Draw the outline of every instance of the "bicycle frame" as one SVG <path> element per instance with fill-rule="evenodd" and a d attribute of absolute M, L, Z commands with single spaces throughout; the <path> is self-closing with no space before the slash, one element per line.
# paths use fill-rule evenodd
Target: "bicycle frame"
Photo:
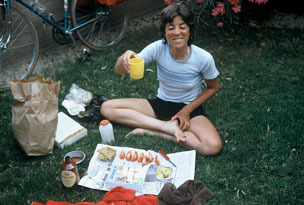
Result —
<path fill-rule="evenodd" d="M 54 22 L 48 17 L 42 14 L 39 10 L 34 8 L 28 4 L 23 0 L 15 0 L 18 2 L 29 9 L 44 20 L 45 21 L 58 29 L 62 32 L 66 34 L 70 34 L 74 31 L 88 24 L 98 20 L 102 18 L 105 14 L 106 13 L 102 12 L 94 18 L 77 26 L 72 28 L 68 28 L 68 22 L 70 18 L 68 11 L 68 0 L 64 0 L 64 27 L 59 26 L 59 25 Z M 9 1 L 11 0 L 7 0 Z"/>
<path fill-rule="evenodd" d="M 11 11 L 10 0 L 9 0 L 6 4 L 6 0 L 2 0 L 0 5 L 2 10 L 2 16 L 1 16 L 3 27 L 4 28 L 1 33 L 0 44 L 0 54 L 5 51 L 7 45 L 10 39 L 11 34 L 10 30 L 10 26 L 9 25 L 11 22 Z M 7 6 L 7 20 L 6 18 L 5 7 L 5 3 Z"/>
<path fill-rule="evenodd" d="M 68 0 L 64 0 L 64 25 L 63 27 L 59 25 L 51 19 L 40 12 L 40 11 L 24 1 L 25 0 L 16 0 L 16 2 L 18 2 L 30 10 L 41 18 L 46 22 L 51 25 L 55 27 L 62 32 L 69 35 L 76 30 L 86 25 L 94 22 L 104 17 L 103 16 L 107 14 L 105 12 L 101 12 L 93 18 L 75 27 L 69 28 L 68 29 L 70 18 L 70 16 L 68 10 Z M 11 11 L 10 0 L 5 0 L 3 1 L 7 1 L 7 9 L 8 13 Z M 12 19 L 8 18 L 8 22 L 11 22 L 11 20 Z"/>

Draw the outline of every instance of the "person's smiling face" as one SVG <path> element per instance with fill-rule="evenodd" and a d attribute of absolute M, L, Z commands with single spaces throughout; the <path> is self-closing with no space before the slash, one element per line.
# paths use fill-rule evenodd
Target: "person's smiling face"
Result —
<path fill-rule="evenodd" d="M 165 36 L 171 47 L 172 46 L 174 48 L 178 48 L 187 47 L 187 43 L 189 39 L 190 35 L 190 30 L 189 26 L 185 23 L 181 16 L 177 15 L 179 16 L 174 17 L 172 22 L 166 24 L 165 32 Z"/>

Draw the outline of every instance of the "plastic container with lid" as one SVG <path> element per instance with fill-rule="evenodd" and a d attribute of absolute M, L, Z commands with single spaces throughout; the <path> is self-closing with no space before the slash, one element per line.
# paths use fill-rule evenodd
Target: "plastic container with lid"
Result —
<path fill-rule="evenodd" d="M 115 141 L 114 136 L 113 127 L 109 120 L 103 120 L 100 122 L 99 129 L 101 135 L 102 143 L 107 144 Z"/>

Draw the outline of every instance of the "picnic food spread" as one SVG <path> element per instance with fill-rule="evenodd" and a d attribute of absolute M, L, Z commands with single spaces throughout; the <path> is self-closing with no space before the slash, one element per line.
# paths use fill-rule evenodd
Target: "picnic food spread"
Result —
<path fill-rule="evenodd" d="M 123 149 L 120 153 L 119 158 L 122 160 L 126 159 L 127 161 L 136 162 L 136 161 L 140 163 L 141 163 L 142 166 L 145 166 L 154 161 L 155 163 L 155 164 L 159 165 L 160 163 L 160 162 L 157 155 L 155 155 L 155 160 L 151 152 L 147 153 L 150 155 L 146 156 L 142 151 L 139 155 L 137 151 L 133 151 L 135 152 L 133 154 L 131 150 L 129 150 L 126 154 L 124 150 Z"/>

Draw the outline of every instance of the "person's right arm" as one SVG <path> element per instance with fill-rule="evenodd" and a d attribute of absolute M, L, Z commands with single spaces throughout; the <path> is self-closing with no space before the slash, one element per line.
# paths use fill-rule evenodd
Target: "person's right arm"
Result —
<path fill-rule="evenodd" d="M 133 58 L 138 57 L 136 53 L 135 52 L 131 50 L 127 50 L 126 52 L 117 59 L 115 66 L 115 72 L 122 75 L 130 72 L 130 59 Z"/>

